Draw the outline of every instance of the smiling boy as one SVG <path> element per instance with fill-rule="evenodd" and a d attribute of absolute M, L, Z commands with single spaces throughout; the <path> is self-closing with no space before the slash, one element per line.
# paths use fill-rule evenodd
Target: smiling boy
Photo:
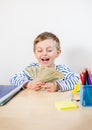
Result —
<path fill-rule="evenodd" d="M 32 78 L 24 70 L 21 72 L 14 75 L 11 79 L 11 84 L 16 85 L 14 86 L 23 85 L 23 87 L 32 89 L 33 90 L 37 91 L 43 88 L 47 91 L 51 92 L 60 91 L 65 91 L 74 89 L 74 88 L 77 83 L 79 79 L 78 75 L 77 74 L 73 72 L 68 68 L 64 65 L 55 65 L 55 60 L 60 54 L 61 53 L 60 42 L 58 38 L 55 34 L 48 32 L 43 32 L 35 38 L 34 42 L 34 46 L 33 51 L 34 49 L 34 54 L 36 58 L 38 61 L 38 63 L 34 63 L 30 64 L 30 67 L 35 66 L 41 66 L 52 67 L 61 72 L 64 74 L 64 78 L 62 81 L 62 79 L 55 81 L 46 83 L 40 82 L 34 82 Z"/>

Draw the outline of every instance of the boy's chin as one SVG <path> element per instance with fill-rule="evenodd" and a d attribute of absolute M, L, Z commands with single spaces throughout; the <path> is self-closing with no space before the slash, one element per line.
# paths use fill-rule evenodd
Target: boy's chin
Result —
<path fill-rule="evenodd" d="M 51 65 L 42 63 L 39 65 L 46 67 L 51 67 L 49 66 Z"/>
<path fill-rule="evenodd" d="M 51 66 L 42 64 L 41 66 L 48 67 L 49 67 Z"/>
<path fill-rule="evenodd" d="M 41 64 L 41 66 L 48 67 L 53 67 L 51 65 L 47 64 Z"/>

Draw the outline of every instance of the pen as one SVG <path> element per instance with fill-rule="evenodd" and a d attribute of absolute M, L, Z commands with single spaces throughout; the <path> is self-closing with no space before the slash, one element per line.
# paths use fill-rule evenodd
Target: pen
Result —
<path fill-rule="evenodd" d="M 89 85 L 92 85 L 92 75 L 90 71 L 88 74 L 88 79 Z"/>
<path fill-rule="evenodd" d="M 82 85 L 85 85 L 86 81 L 86 77 L 85 73 L 81 72 L 83 73 L 80 73 L 80 77 Z"/>

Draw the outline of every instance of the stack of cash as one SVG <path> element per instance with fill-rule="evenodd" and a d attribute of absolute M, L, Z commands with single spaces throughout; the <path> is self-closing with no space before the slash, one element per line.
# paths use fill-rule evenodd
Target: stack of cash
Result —
<path fill-rule="evenodd" d="M 60 72 L 54 68 L 50 67 L 45 67 L 41 66 L 43 67 L 36 66 L 34 67 L 27 67 L 25 70 L 30 76 L 34 81 L 48 82 L 56 81 L 57 80 L 65 78 L 64 77 L 64 75 Z"/>

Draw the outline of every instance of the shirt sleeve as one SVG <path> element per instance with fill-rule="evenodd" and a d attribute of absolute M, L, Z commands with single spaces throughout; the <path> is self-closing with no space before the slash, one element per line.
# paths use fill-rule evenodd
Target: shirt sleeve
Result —
<path fill-rule="evenodd" d="M 63 79 L 57 80 L 58 87 L 59 86 L 60 87 L 60 91 L 64 91 L 73 90 L 76 85 L 77 84 L 79 80 L 79 76 L 75 73 L 73 72 L 68 68 L 64 65 L 62 66 L 63 65 L 58 65 L 56 69 L 64 74 L 64 79 L 62 80 Z"/>
<path fill-rule="evenodd" d="M 21 71 L 20 73 L 17 73 L 14 75 L 13 76 L 10 80 L 10 84 L 14 85 L 15 86 L 23 85 L 28 82 L 32 80 L 30 76 L 27 75 L 25 71 Z"/>
<path fill-rule="evenodd" d="M 23 85 L 28 82 L 34 80 L 29 76 L 31 75 L 27 75 L 29 74 L 24 70 L 20 72 L 13 75 L 10 80 L 10 84 L 14 85 L 15 86 Z M 29 65 L 30 67 L 35 66 L 39 66 L 39 64 L 37 63 L 33 63 Z"/>

